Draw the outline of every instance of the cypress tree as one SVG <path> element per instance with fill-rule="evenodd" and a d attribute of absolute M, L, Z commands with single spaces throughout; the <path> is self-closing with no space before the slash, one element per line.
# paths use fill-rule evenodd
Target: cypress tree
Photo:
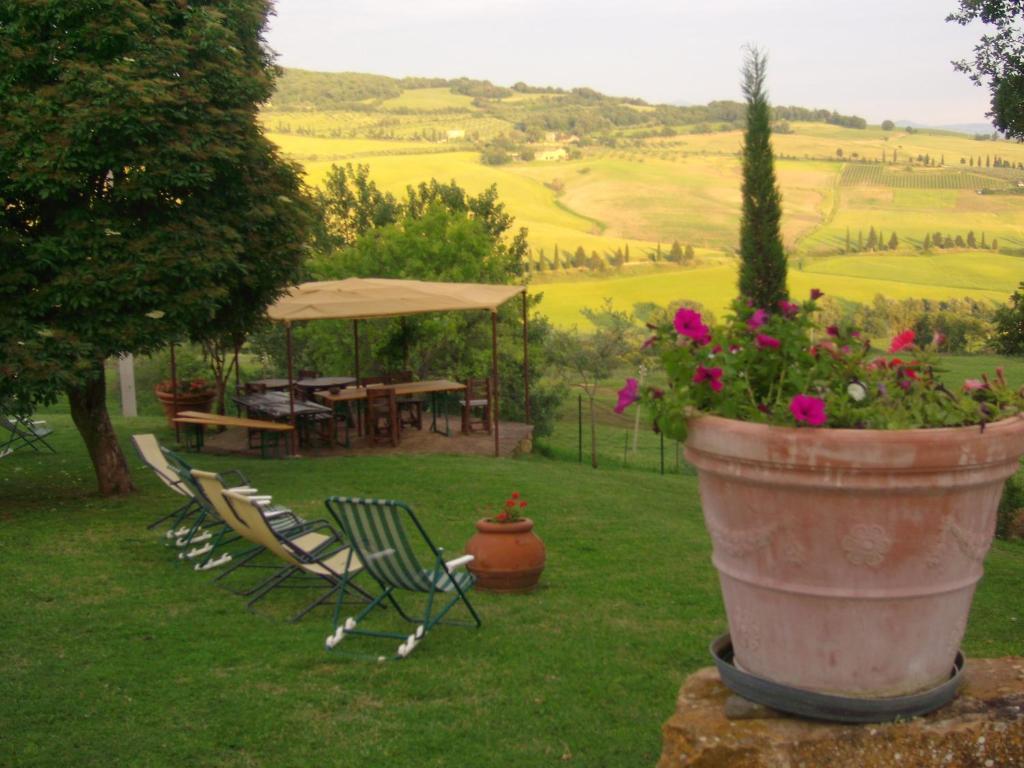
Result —
<path fill-rule="evenodd" d="M 779 301 L 787 299 L 786 278 L 787 265 L 780 232 L 781 198 L 774 171 L 770 129 L 771 112 L 765 88 L 766 56 L 757 49 L 749 49 L 743 72 L 742 88 L 747 104 L 747 124 L 743 148 L 742 214 L 740 237 L 740 255 L 739 290 L 741 295 L 750 299 L 758 307 L 776 307 Z"/>

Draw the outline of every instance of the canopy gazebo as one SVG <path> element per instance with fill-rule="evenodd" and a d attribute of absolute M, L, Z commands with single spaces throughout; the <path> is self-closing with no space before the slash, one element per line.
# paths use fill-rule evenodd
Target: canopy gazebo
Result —
<path fill-rule="evenodd" d="M 331 319 L 352 320 L 355 352 L 355 378 L 361 381 L 359 351 L 359 321 L 369 319 L 398 317 L 427 313 L 474 310 L 490 312 L 492 335 L 491 375 L 493 382 L 493 411 L 495 456 L 499 456 L 499 390 L 497 370 L 497 312 L 499 307 L 518 295 L 522 294 L 523 348 L 524 363 L 523 370 L 526 421 L 530 421 L 528 370 L 528 304 L 525 286 L 517 285 L 437 282 L 376 278 L 348 278 L 343 280 L 304 283 L 291 288 L 267 310 L 268 318 L 285 324 L 286 332 L 291 422 L 295 423 L 294 404 L 291 324 L 296 321 Z"/>

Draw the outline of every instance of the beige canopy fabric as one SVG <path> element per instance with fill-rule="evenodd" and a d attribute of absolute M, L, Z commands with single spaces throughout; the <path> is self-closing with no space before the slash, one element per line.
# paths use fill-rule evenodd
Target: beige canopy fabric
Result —
<path fill-rule="evenodd" d="M 350 278 L 343 280 L 304 283 L 293 287 L 266 311 L 271 319 L 285 322 L 320 319 L 362 319 L 392 317 L 430 312 L 473 310 L 488 310 L 493 311 L 513 297 L 526 291 L 525 286 L 467 283 L 451 283 L 372 278 Z"/>

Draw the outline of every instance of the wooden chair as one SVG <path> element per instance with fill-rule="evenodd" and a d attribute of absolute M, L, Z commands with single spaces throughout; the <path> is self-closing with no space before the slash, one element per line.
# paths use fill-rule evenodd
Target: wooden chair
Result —
<path fill-rule="evenodd" d="M 413 426 L 418 430 L 422 430 L 422 413 L 425 403 L 425 397 L 421 395 L 403 395 L 396 398 L 397 402 L 400 427 Z M 408 383 L 413 381 L 413 373 L 407 370 L 388 374 L 389 383 L 394 384 Z"/>
<path fill-rule="evenodd" d="M 394 390 L 388 387 L 374 387 L 366 390 L 366 409 L 367 435 L 373 445 L 379 442 L 390 442 L 393 447 L 397 447 L 399 440 L 399 424 L 397 406 Z"/>
<path fill-rule="evenodd" d="M 492 412 L 491 407 L 493 388 L 493 380 L 489 377 L 484 379 L 468 379 L 464 398 L 459 400 L 462 411 L 462 433 L 471 433 L 476 428 L 490 434 L 492 427 Z"/>
<path fill-rule="evenodd" d="M 314 369 L 300 369 L 298 372 L 298 379 L 316 378 L 320 378 L 321 376 L 320 372 Z"/>

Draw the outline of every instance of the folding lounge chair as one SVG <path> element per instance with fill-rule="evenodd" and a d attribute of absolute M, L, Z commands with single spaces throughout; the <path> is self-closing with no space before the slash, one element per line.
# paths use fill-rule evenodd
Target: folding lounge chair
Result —
<path fill-rule="evenodd" d="M 231 562 L 240 552 L 228 551 L 227 546 L 239 541 L 241 537 L 230 528 L 203 494 L 192 475 L 192 468 L 181 456 L 166 448 L 161 448 L 174 475 L 182 481 L 198 504 L 197 514 L 191 524 L 174 531 L 174 544 L 181 549 L 191 548 L 178 554 L 179 560 L 194 560 L 196 570 L 208 570 Z M 275 524 L 286 528 L 294 527 L 296 519 L 289 509 L 282 507 L 275 507 L 268 511 L 268 515 L 276 520 Z M 233 487 L 239 492 L 252 495 L 258 493 L 257 489 L 250 486 L 244 474 L 237 469 L 222 473 L 221 478 L 231 475 L 237 478 L 239 484 Z"/>
<path fill-rule="evenodd" d="M 241 567 L 273 568 L 276 572 L 267 579 L 251 588 L 243 590 L 229 590 L 236 594 L 245 595 L 261 593 L 280 584 L 296 571 L 296 567 L 277 558 L 273 564 L 251 563 L 260 555 L 268 551 L 261 538 L 238 517 L 224 496 L 224 492 L 228 489 L 220 475 L 193 468 L 191 474 L 204 498 L 214 509 L 228 527 L 253 546 L 232 559 L 232 565 L 218 575 L 213 581 L 220 581 Z M 332 542 L 333 536 L 313 531 L 319 526 L 319 522 L 308 523 L 289 511 L 272 517 L 271 527 L 281 536 L 310 551 L 317 551 Z M 270 502 L 270 497 L 243 493 L 251 501 Z M 212 544 L 215 549 L 219 542 L 215 539 Z M 228 529 L 222 529 L 220 536 Z M 200 570 L 198 563 L 195 569 Z"/>
<path fill-rule="evenodd" d="M 406 658 L 457 602 L 464 602 L 478 628 L 482 622 L 466 595 L 476 578 L 469 572 L 452 572 L 474 560 L 470 554 L 445 562 L 442 550 L 434 545 L 410 508 L 402 502 L 331 496 L 325 503 L 351 543 L 354 551 L 366 570 L 378 582 L 382 591 L 361 611 L 339 623 L 345 592 L 340 593 L 335 609 L 333 633 L 326 638 L 326 649 L 332 649 L 348 634 L 401 639 L 395 658 Z M 376 607 L 386 601 L 393 605 L 401 618 L 417 626 L 411 634 L 361 629 L 358 625 Z M 400 590 L 426 594 L 426 604 L 421 618 L 412 618 L 399 604 L 395 592 Z M 434 558 L 430 568 L 424 568 L 418 560 L 407 529 Z M 460 624 L 466 623 L 449 620 L 443 623 Z M 444 595 L 451 595 L 451 599 L 444 602 Z M 405 521 L 413 523 L 408 530 Z"/>
<path fill-rule="evenodd" d="M 301 536 L 290 537 L 273 526 L 267 516 L 269 502 L 263 498 L 244 494 L 232 489 L 224 489 L 223 496 L 241 524 L 250 531 L 252 538 L 295 569 L 268 585 L 248 603 L 250 608 L 275 586 L 295 572 L 327 582 L 330 588 L 326 593 L 300 611 L 292 620 L 296 621 L 314 608 L 324 603 L 337 592 L 355 592 L 368 601 L 373 596 L 350 582 L 362 571 L 363 565 L 341 533 L 324 520 L 307 523 Z"/>
<path fill-rule="evenodd" d="M 167 520 L 171 520 L 170 527 L 165 537 L 172 540 L 176 535 L 183 536 L 188 532 L 188 528 L 177 530 L 181 523 L 200 509 L 200 505 L 193 495 L 191 487 L 181 479 L 176 471 L 169 463 L 154 434 L 138 434 L 131 437 L 135 450 L 144 464 L 150 468 L 161 482 L 178 495 L 185 497 L 186 501 L 182 506 L 150 523 L 147 528 L 151 530 Z"/>
<path fill-rule="evenodd" d="M 30 447 L 36 452 L 41 451 L 37 444 L 41 444 L 53 453 L 57 452 L 45 439 L 53 433 L 53 429 L 47 425 L 45 421 L 28 419 L 30 418 L 3 413 L 0 417 L 0 424 L 9 432 L 7 440 L 0 444 L 0 454 L 5 455 L 22 447 Z"/>

